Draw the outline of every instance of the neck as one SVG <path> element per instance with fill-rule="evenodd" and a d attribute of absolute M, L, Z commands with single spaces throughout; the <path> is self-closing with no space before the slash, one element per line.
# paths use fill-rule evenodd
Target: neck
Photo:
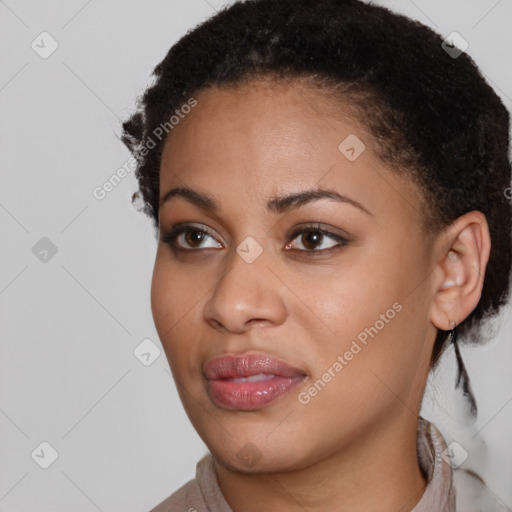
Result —
<path fill-rule="evenodd" d="M 405 415 L 386 424 L 380 423 L 346 447 L 301 469 L 288 472 L 248 473 L 234 472 L 216 461 L 215 467 L 220 488 L 233 512 L 258 512 L 262 510 L 330 512 L 334 509 L 355 512 L 378 510 L 382 512 L 410 512 L 425 492 L 426 483 L 419 466 L 416 449 L 417 419 L 407 410 Z"/>

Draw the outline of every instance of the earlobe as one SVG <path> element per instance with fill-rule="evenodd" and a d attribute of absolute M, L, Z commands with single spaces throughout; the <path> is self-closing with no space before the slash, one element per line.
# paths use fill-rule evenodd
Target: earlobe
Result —
<path fill-rule="evenodd" d="M 444 230 L 436 242 L 437 247 L 433 250 L 435 270 L 432 274 L 434 294 L 430 312 L 430 320 L 437 328 L 450 331 L 452 322 L 459 324 L 471 313 L 480 300 L 485 272 L 490 252 L 490 237 L 487 222 L 484 215 L 477 211 L 472 211 L 460 217 Z"/>

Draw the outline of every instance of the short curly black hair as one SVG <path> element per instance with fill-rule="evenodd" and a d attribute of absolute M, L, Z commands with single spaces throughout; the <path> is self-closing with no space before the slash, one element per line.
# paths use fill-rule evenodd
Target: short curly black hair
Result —
<path fill-rule="evenodd" d="M 380 157 L 390 168 L 412 178 L 425 198 L 424 220 L 428 231 L 435 233 L 465 213 L 474 210 L 482 211 L 488 221 L 492 245 L 481 297 L 475 309 L 457 328 L 467 341 L 478 342 L 474 335 L 484 318 L 492 316 L 508 301 L 511 263 L 511 205 L 506 193 L 510 189 L 511 171 L 509 156 L 509 112 L 466 53 L 451 55 L 442 37 L 430 28 L 386 8 L 353 0 L 247 0 L 234 3 L 191 30 L 174 45 L 153 71 L 154 82 L 139 99 L 136 112 L 123 125 L 122 139 L 137 160 L 136 174 L 145 211 L 159 227 L 159 174 L 165 137 L 151 137 L 163 125 L 169 128 L 169 116 L 188 103 L 192 95 L 211 86 L 230 86 L 261 78 L 280 80 L 306 80 L 319 86 L 341 102 L 357 111 L 359 119 L 372 135 Z M 431 361 L 434 367 L 444 349 L 448 331 L 438 330 Z M 148 152 L 147 143 L 150 139 L 153 147 Z"/>

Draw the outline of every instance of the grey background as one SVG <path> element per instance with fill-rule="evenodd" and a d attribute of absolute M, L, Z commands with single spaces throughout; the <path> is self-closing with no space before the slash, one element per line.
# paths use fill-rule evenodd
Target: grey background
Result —
<path fill-rule="evenodd" d="M 180 402 L 163 352 L 154 360 L 160 344 L 151 316 L 149 294 L 156 243 L 149 219 L 135 210 L 129 199 L 138 186 L 131 173 L 101 201 L 92 192 L 128 161 L 129 153 L 119 141 L 120 121 L 128 117 L 152 70 L 175 41 L 189 29 L 215 12 L 222 2 L 200 0 L 92 1 L 78 0 L 0 1 L 0 138 L 2 263 L 0 269 L 1 344 L 0 371 L 0 430 L 1 434 L 0 511 L 148 511 L 195 474 L 195 464 L 207 450 L 188 421 Z M 477 469 L 500 500 L 512 507 L 512 443 L 511 312 L 509 308 L 496 328 L 496 338 L 484 347 L 462 349 L 480 408 L 478 420 L 473 426 L 460 423 L 459 398 L 453 387 L 455 372 L 453 353 L 449 353 L 428 388 L 423 415 L 434 420 L 449 441 L 456 440 L 470 453 L 464 467 Z M 512 0 L 405 0 L 381 3 L 433 27 L 444 36 L 456 30 L 470 43 L 467 52 L 473 57 L 510 110 L 512 106 Z M 58 43 L 58 49 L 45 60 L 30 46 L 32 42 L 48 52 L 52 42 L 38 35 L 47 30 Z M 134 354 L 134 350 L 144 339 L 152 339 L 152 355 L 145 355 L 147 367 Z M 39 467 L 52 455 L 44 440 L 55 449 L 59 457 L 46 469 Z"/>

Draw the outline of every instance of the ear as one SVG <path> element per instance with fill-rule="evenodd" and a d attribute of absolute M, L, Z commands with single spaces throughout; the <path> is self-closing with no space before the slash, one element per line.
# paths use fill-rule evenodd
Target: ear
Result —
<path fill-rule="evenodd" d="M 434 294 L 429 316 L 432 323 L 441 330 L 448 330 L 462 322 L 472 312 L 479 302 L 483 286 L 485 272 L 489 257 L 491 244 L 489 231 L 487 222 L 483 213 L 478 211 L 471 211 L 460 217 L 442 231 L 436 239 L 433 252 L 434 264 L 433 280 Z"/>

